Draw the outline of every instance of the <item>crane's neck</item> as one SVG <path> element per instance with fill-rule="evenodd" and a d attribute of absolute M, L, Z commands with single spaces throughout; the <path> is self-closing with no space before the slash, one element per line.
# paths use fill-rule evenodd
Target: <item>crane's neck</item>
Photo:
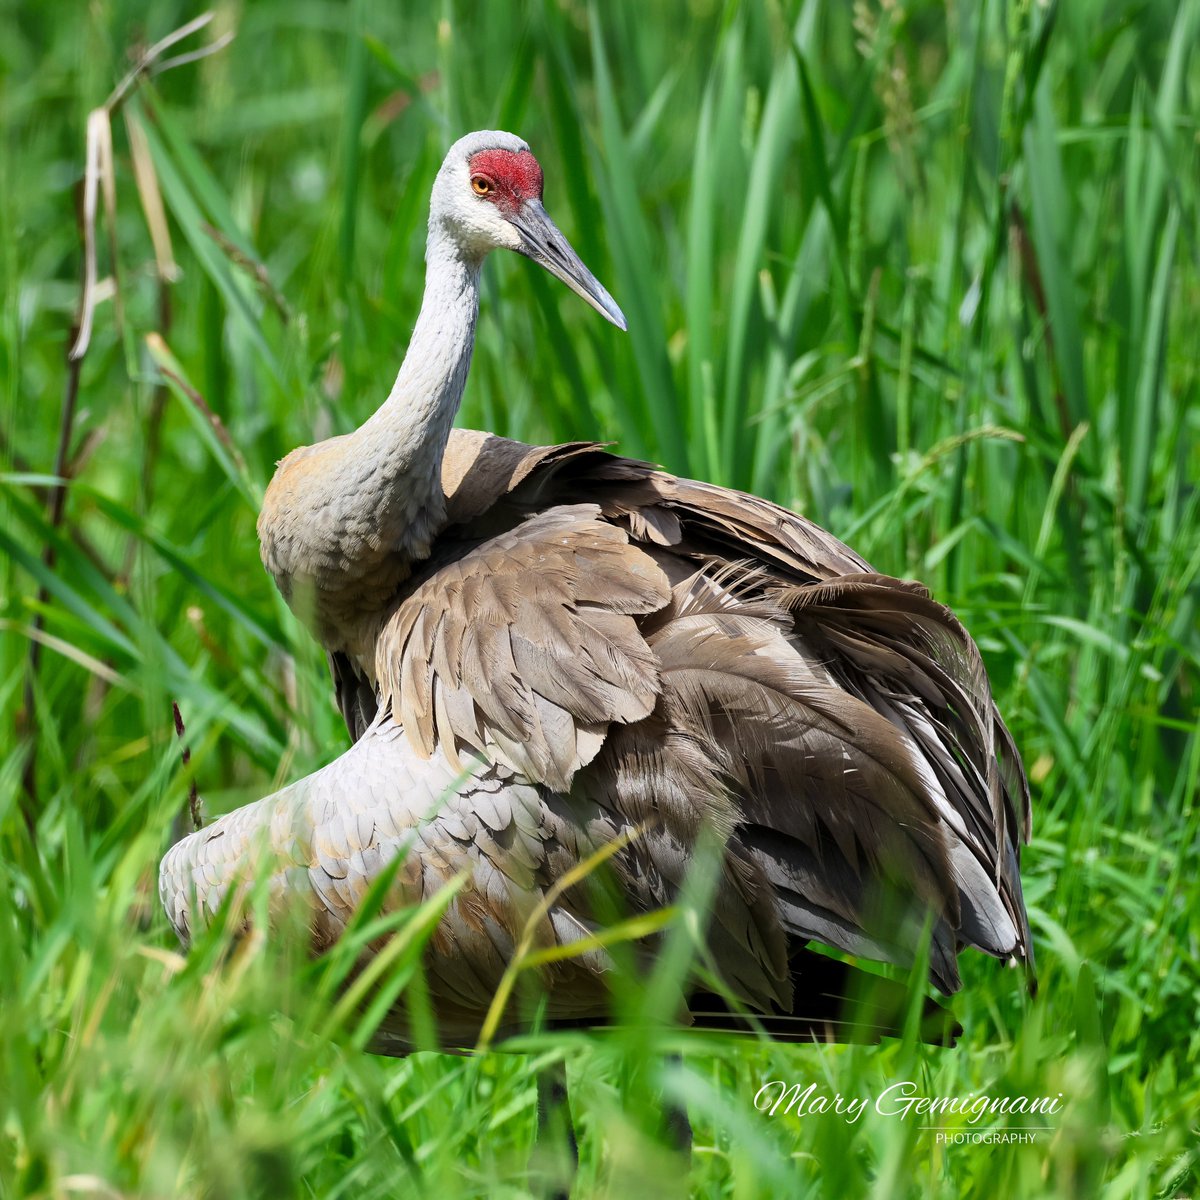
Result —
<path fill-rule="evenodd" d="M 263 560 L 286 599 L 328 649 L 365 655 L 400 583 L 409 575 L 412 563 L 425 558 L 445 521 L 445 499 L 441 484 L 441 465 L 449 433 L 464 391 L 474 342 L 481 259 L 466 255 L 436 223 L 431 223 L 424 299 L 407 354 L 388 398 L 356 432 L 294 451 L 282 461 L 266 494 L 258 525 Z"/>
<path fill-rule="evenodd" d="M 468 255 L 437 225 L 431 225 L 427 251 L 426 283 L 421 309 L 406 355 L 387 400 L 349 439 L 348 450 L 359 485 L 363 516 L 371 515 L 379 524 L 375 534 L 391 553 L 411 561 L 428 555 L 430 541 L 444 520 L 444 497 L 441 485 L 441 465 L 446 443 L 464 391 L 471 360 L 477 318 L 481 260 Z"/>

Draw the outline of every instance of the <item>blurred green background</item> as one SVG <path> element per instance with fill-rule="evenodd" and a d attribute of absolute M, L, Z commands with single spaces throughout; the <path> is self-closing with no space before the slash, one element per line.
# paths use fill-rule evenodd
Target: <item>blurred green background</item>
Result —
<path fill-rule="evenodd" d="M 72 419 L 62 422 L 83 263 L 79 222 L 87 122 L 143 48 L 197 14 L 183 4 L 99 1 L 1 7 L 0 470 L 0 1196 L 520 1196 L 527 1193 L 538 1064 L 566 1060 L 583 1145 L 578 1195 L 1174 1197 L 1200 1186 L 1200 884 L 1197 880 L 1198 432 L 1200 5 L 1193 0 L 843 0 L 755 3 L 228 3 L 171 57 L 235 33 L 227 48 L 144 81 L 112 119 L 114 219 L 97 223 L 98 302 Z M 750 489 L 809 513 L 887 572 L 924 579 L 976 635 L 1034 785 L 1035 836 L 1023 864 L 1043 987 L 1031 1005 L 1016 975 L 968 955 L 959 1048 L 812 1049 L 687 1038 L 682 1067 L 658 1075 L 660 1035 L 533 1038 L 523 1054 L 374 1060 L 357 1052 L 354 1023 L 332 1004 L 333 969 L 254 943 L 227 961 L 214 941 L 183 963 L 154 897 L 154 870 L 193 776 L 215 814 L 328 762 L 347 743 L 321 656 L 287 613 L 259 564 L 254 526 L 260 492 L 286 450 L 358 424 L 388 392 L 419 305 L 427 193 L 446 146 L 467 129 L 518 131 L 544 164 L 547 207 L 630 318 L 627 337 L 515 256 L 488 265 L 476 357 L 460 423 L 534 441 L 600 438 L 676 471 Z M 926 1094 L 1065 1095 L 1065 1109 L 1032 1146 L 939 1146 L 913 1120 L 764 1117 L 752 1105 L 761 1082 L 780 1077 L 860 1096 L 909 1078 Z M 657 1088 L 687 1101 L 698 1135 L 690 1168 L 664 1147 Z M 182 770 L 170 703 L 180 704 L 193 760 Z M 70 486 L 53 513 L 58 444 Z"/>

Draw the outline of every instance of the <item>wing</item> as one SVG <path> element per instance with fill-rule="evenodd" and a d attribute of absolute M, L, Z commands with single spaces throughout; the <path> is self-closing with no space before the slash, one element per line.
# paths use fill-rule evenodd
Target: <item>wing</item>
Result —
<path fill-rule="evenodd" d="M 159 899 L 185 945 L 228 905 L 236 928 L 250 925 L 248 898 L 258 879 L 266 889 L 270 925 L 285 929 L 296 916 L 309 931 L 313 951 L 321 951 L 338 939 L 382 871 L 395 872 L 382 911 L 393 911 L 436 899 L 449 884 L 456 888 L 424 950 L 423 963 L 443 1045 L 472 1046 L 517 944 L 532 923 L 536 946 L 575 944 L 595 931 L 595 923 L 570 895 L 546 896 L 552 886 L 600 842 L 620 834 L 610 818 L 590 819 L 588 813 L 517 778 L 503 768 L 473 758 L 456 770 L 441 753 L 418 757 L 397 725 L 382 714 L 356 743 L 326 767 L 276 793 L 226 815 L 174 845 L 160 864 Z M 605 952 L 590 946 L 580 953 L 537 969 L 553 1021 L 586 1021 L 604 1017 L 610 1005 L 605 978 L 612 965 Z M 387 1013 L 373 1048 L 392 1053 L 411 1048 L 404 1010 Z M 501 1027 L 502 1035 L 520 1026 L 522 1014 L 514 1008 Z"/>
<path fill-rule="evenodd" d="M 815 582 L 872 569 L 857 553 L 806 517 L 750 494 L 697 481 L 678 478 L 647 463 L 607 453 L 598 443 L 583 442 L 537 447 L 488 434 L 456 429 L 451 433 L 443 465 L 443 486 L 447 500 L 447 517 L 452 526 L 486 528 L 489 522 L 513 521 L 555 505 L 585 502 L 598 504 L 606 517 L 626 528 L 634 542 L 668 548 L 716 562 L 754 561 L 796 582 Z"/>
<path fill-rule="evenodd" d="M 272 917 L 281 917 L 284 905 L 303 905 L 309 915 L 315 948 L 327 947 L 337 937 L 380 869 L 410 846 L 421 822 L 436 815 L 448 796 L 471 798 L 480 790 L 479 769 L 455 774 L 443 760 L 417 761 L 394 729 L 381 722 L 329 765 L 271 795 L 228 814 L 174 845 L 160 864 L 160 898 L 182 942 L 189 942 L 195 929 L 205 927 L 228 900 L 240 911 L 244 893 L 261 874 L 267 877 Z M 454 872 L 436 869 L 438 860 L 431 855 L 424 866 L 415 856 L 398 881 L 398 902 L 415 903 L 436 891 Z"/>
<path fill-rule="evenodd" d="M 995 706 L 979 651 L 951 610 L 933 600 L 922 585 L 864 573 L 815 586 L 781 591 L 779 600 L 794 614 L 796 633 L 834 666 L 839 686 L 886 718 L 913 749 L 924 791 L 933 799 L 947 834 L 960 886 L 962 939 L 1000 957 L 1014 955 L 1033 968 L 1033 951 L 1019 875 L 1019 846 L 1029 838 L 1031 818 L 1028 782 L 1010 734 Z"/>
<path fill-rule="evenodd" d="M 910 962 L 924 915 L 933 912 L 932 974 L 944 991 L 958 987 L 957 951 L 964 943 L 1031 962 L 1032 951 L 1020 887 L 1017 849 L 1028 832 L 1028 789 L 1011 739 L 994 707 L 977 649 L 960 624 L 919 586 L 875 575 L 860 557 L 805 518 L 752 496 L 684 480 L 586 443 L 541 448 L 456 430 L 443 475 L 451 524 L 437 551 L 385 621 L 373 651 L 379 701 L 420 756 L 477 754 L 530 782 L 593 805 L 593 843 L 634 824 L 650 831 L 618 859 L 627 896 L 641 909 L 671 902 L 683 881 L 702 823 L 728 838 L 710 934 L 714 956 L 745 999 L 762 1009 L 791 1005 L 790 938 L 818 940 L 870 958 Z M 349 723 L 370 716 L 360 697 L 366 674 L 345 669 L 338 681 Z"/>
<path fill-rule="evenodd" d="M 666 606 L 671 596 L 668 580 L 653 558 L 631 542 L 625 531 L 604 520 L 597 504 L 555 506 L 477 545 L 449 545 L 386 622 L 376 644 L 375 667 L 381 699 L 420 754 L 427 756 L 440 746 L 453 762 L 465 751 L 474 751 L 556 791 L 567 792 L 577 771 L 597 755 L 609 725 L 633 723 L 651 714 L 660 690 L 657 663 L 634 619 Z"/>
<path fill-rule="evenodd" d="M 826 585 L 784 586 L 760 570 L 745 568 L 714 577 L 703 570 L 676 584 L 671 605 L 643 621 L 643 633 L 658 661 L 662 694 L 653 720 L 613 730 L 598 760 L 580 777 L 583 788 L 628 822 L 655 820 L 656 828 L 626 854 L 629 875 L 660 880 L 664 894 L 681 884 L 702 822 L 726 835 L 726 861 L 713 904 L 709 944 L 730 985 L 759 1008 L 800 1003 L 786 965 L 793 947 L 780 936 L 817 941 L 866 957 L 910 965 L 927 915 L 932 914 L 931 975 L 943 992 L 958 989 L 957 952 L 964 945 L 1032 963 L 1032 951 L 1017 867 L 1024 793 L 1010 790 L 997 758 L 996 716 L 977 651 L 957 620 L 918 586 L 876 575 L 847 576 Z"/>

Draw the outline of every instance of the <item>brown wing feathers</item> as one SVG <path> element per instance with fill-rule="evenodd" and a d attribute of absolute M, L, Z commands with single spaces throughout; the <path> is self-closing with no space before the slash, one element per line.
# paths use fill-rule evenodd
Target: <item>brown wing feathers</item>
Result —
<path fill-rule="evenodd" d="M 595 504 L 554 507 L 470 550 L 458 560 L 437 566 L 397 609 L 378 639 L 375 665 L 382 695 L 420 753 L 427 756 L 439 743 L 453 753 L 465 747 L 494 756 L 531 780 L 557 791 L 568 791 L 576 771 L 594 758 L 609 723 L 626 724 L 650 715 L 659 691 L 657 664 L 633 618 L 663 607 L 669 598 L 668 581 L 654 561 L 633 545 L 621 530 L 603 520 Z"/>
<path fill-rule="evenodd" d="M 723 779 L 737 800 L 737 840 L 773 891 L 787 932 L 874 957 L 904 962 L 926 908 L 938 915 L 934 951 L 935 978 L 948 991 L 956 986 L 953 931 L 958 923 L 958 895 L 937 813 L 924 791 L 910 751 L 887 720 L 834 685 L 822 664 L 808 660 L 787 637 L 784 613 L 754 601 L 743 616 L 722 600 L 694 589 L 680 616 L 666 623 L 649 639 L 662 665 L 665 709 L 673 726 L 707 750 L 711 776 Z M 899 897 L 891 912 L 906 922 L 884 920 L 884 900 Z"/>
<path fill-rule="evenodd" d="M 966 942 L 1001 957 L 1031 955 L 1015 849 L 1028 830 L 1028 790 L 1011 740 L 995 709 L 977 650 L 958 621 L 920 587 L 871 573 L 868 564 L 816 525 L 758 498 L 672 477 L 587 443 L 541 448 L 457 431 L 451 438 L 444 475 L 451 526 L 382 625 L 372 663 L 380 697 L 418 754 L 478 752 L 544 789 L 608 814 L 593 832 L 645 823 L 648 832 L 615 860 L 630 904 L 647 909 L 668 902 L 682 883 L 702 823 L 720 831 L 728 847 L 709 932 L 709 947 L 731 986 L 756 1008 L 792 1010 L 795 947 L 809 938 L 872 958 L 909 962 L 925 914 L 932 913 L 931 975 L 945 992 L 958 987 L 957 949 Z M 346 662 L 334 676 L 358 724 L 371 715 L 361 696 L 364 673 Z"/>
<path fill-rule="evenodd" d="M 977 649 L 951 611 L 931 599 L 923 587 L 875 575 L 863 575 L 787 593 L 781 599 L 795 613 L 798 635 L 817 641 L 824 636 L 837 654 L 842 684 L 887 717 L 917 747 L 921 764 L 932 774 L 934 786 L 926 788 L 939 802 L 939 812 L 955 836 L 950 839 L 965 905 L 963 929 L 968 941 L 1002 957 L 1015 950 L 1025 959 L 1033 952 L 1012 849 L 1029 837 L 1029 792 L 1011 738 L 995 710 Z"/>

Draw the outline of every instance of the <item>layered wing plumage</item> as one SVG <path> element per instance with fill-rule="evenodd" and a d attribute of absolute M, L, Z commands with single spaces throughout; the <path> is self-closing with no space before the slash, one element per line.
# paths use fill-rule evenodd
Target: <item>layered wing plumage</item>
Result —
<path fill-rule="evenodd" d="M 634 619 L 664 607 L 671 593 L 663 570 L 620 529 L 603 520 L 597 505 L 555 506 L 465 551 L 451 542 L 386 622 L 375 646 L 375 671 L 382 699 L 423 756 L 441 745 L 454 761 L 462 749 L 474 750 L 555 791 L 568 791 L 577 771 L 595 758 L 610 723 L 628 724 L 650 715 L 659 692 L 658 667 Z"/>
<path fill-rule="evenodd" d="M 806 519 L 756 497 L 681 479 L 587 443 L 542 448 L 456 430 L 442 464 L 447 518 L 428 560 L 417 565 L 382 611 L 366 653 L 331 655 L 339 699 L 356 745 L 338 769 L 260 803 L 251 824 L 284 827 L 283 808 L 310 837 L 361 808 L 364 787 L 407 829 L 439 829 L 411 850 L 422 861 L 445 863 L 449 843 L 477 863 L 489 907 L 454 907 L 431 947 L 433 990 L 461 1033 L 486 1012 L 486 997 L 513 946 L 515 920 L 589 851 L 621 835 L 632 840 L 611 862 L 624 904 L 640 913 L 676 898 L 703 830 L 711 830 L 725 848 L 707 935 L 711 958 L 740 1000 L 762 1013 L 800 1013 L 806 1004 L 800 954 L 809 941 L 898 965 L 912 962 L 923 924 L 931 922 L 930 977 L 946 993 L 959 987 L 957 956 L 963 945 L 1032 964 L 1032 951 L 1018 873 L 1019 846 L 1029 833 L 1028 787 L 1012 741 L 995 707 L 978 651 L 959 621 L 920 586 L 878 575 L 855 553 Z M 235 813 L 219 836 L 194 835 L 164 863 L 164 901 L 177 915 L 188 887 L 220 888 L 250 861 L 217 844 L 249 820 Z M 604 1012 L 606 958 L 593 954 L 550 985 L 552 1011 L 564 1019 L 595 1019 Z M 417 816 L 401 793 L 430 767 L 468 778 L 442 817 Z M 565 941 L 585 936 L 595 925 L 584 891 L 570 888 L 554 905 L 545 937 Z M 309 875 L 312 902 L 340 922 L 354 889 Z M 355 868 L 368 880 L 380 849 L 377 836 Z"/>

